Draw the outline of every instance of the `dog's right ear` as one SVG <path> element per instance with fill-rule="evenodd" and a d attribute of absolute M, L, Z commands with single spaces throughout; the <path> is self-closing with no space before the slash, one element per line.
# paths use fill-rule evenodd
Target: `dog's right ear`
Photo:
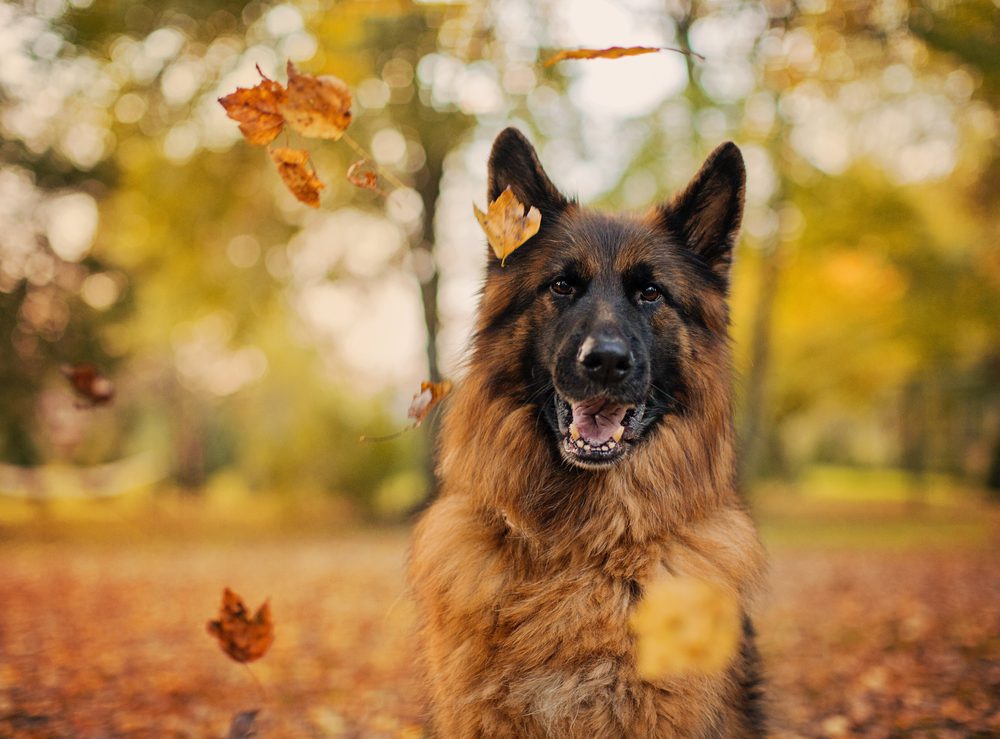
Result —
<path fill-rule="evenodd" d="M 489 180 L 488 201 L 493 202 L 509 186 L 518 200 L 527 207 L 537 207 L 542 215 L 542 228 L 568 206 L 569 202 L 558 190 L 545 173 L 534 148 L 525 136 L 517 128 L 509 127 L 501 132 L 494 141 L 489 161 Z"/>

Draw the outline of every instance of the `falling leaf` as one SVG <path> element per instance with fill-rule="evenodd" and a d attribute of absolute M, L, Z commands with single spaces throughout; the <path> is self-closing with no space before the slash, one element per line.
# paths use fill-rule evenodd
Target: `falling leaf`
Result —
<path fill-rule="evenodd" d="M 646 585 L 644 596 L 629 621 L 636 638 L 637 670 L 644 679 L 652 680 L 687 671 L 716 672 L 724 668 L 737 649 L 740 631 L 739 607 L 735 599 L 719 586 L 693 577 L 664 575 Z"/>
<path fill-rule="evenodd" d="M 703 55 L 671 47 L 623 47 L 615 46 L 610 48 L 598 49 L 584 48 L 572 50 L 563 50 L 557 53 L 546 61 L 544 66 L 549 67 L 563 60 L 576 59 L 612 59 L 647 54 L 662 51 L 672 51 L 685 54 L 690 54 L 704 60 Z"/>
<path fill-rule="evenodd" d="M 502 264 L 509 255 L 539 231 L 541 220 L 541 212 L 533 206 L 528 208 L 517 200 L 509 185 L 498 198 L 490 203 L 485 214 L 474 204 L 474 210 L 476 217 L 487 236 L 489 243 Z"/>
<path fill-rule="evenodd" d="M 347 171 L 347 179 L 356 186 L 365 189 L 381 194 L 382 192 L 378 185 L 378 175 L 376 166 L 371 160 L 363 159 L 352 164 Z"/>
<path fill-rule="evenodd" d="M 413 397 L 408 412 L 408 417 L 414 419 L 414 426 L 418 426 L 422 423 L 433 408 L 437 406 L 450 392 L 453 384 L 447 380 L 439 382 L 425 381 L 421 383 L 420 391 Z"/>
<path fill-rule="evenodd" d="M 249 142 L 258 145 L 266 145 L 273 141 L 280 132 L 285 122 L 280 110 L 287 97 L 285 88 L 279 83 L 265 77 L 258 67 L 263 80 L 253 88 L 238 88 L 235 92 L 218 99 L 219 103 L 223 106 L 228 117 L 238 122 L 240 130 Z"/>
<path fill-rule="evenodd" d="M 257 734 L 254 724 L 257 716 L 260 712 L 258 708 L 252 710 L 244 711 L 234 714 L 227 737 L 227 739 L 249 739 Z"/>
<path fill-rule="evenodd" d="M 240 597 L 228 588 L 224 588 L 219 620 L 208 622 L 207 627 L 209 633 L 218 639 L 221 647 L 232 659 L 241 662 L 248 662 L 258 659 L 266 653 L 274 640 L 274 626 L 271 615 L 269 601 L 265 601 L 251 618 L 250 613 Z"/>
<path fill-rule="evenodd" d="M 278 107 L 289 127 L 307 137 L 337 140 L 341 137 L 351 123 L 351 111 L 352 97 L 349 89 L 343 81 L 333 76 L 316 76 L 300 73 L 290 60 L 287 65 L 288 75 L 287 96 Z"/>
<path fill-rule="evenodd" d="M 93 405 L 100 405 L 110 402 L 114 396 L 114 384 L 93 365 L 88 363 L 81 363 L 74 365 L 65 365 L 61 367 L 61 372 L 69 381 L 75 393 L 82 399 Z"/>
<path fill-rule="evenodd" d="M 283 147 L 268 150 L 275 164 L 282 179 L 288 188 L 298 200 L 314 208 L 319 207 L 319 191 L 326 186 L 317 178 L 311 168 L 308 151 Z"/>

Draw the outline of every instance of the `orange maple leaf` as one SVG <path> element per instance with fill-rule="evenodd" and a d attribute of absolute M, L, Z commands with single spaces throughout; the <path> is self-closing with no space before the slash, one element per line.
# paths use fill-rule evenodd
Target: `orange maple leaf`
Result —
<path fill-rule="evenodd" d="M 251 144 L 266 145 L 275 139 L 282 129 L 285 121 L 279 109 L 287 97 L 285 89 L 281 84 L 267 78 L 257 67 L 263 79 L 259 84 L 252 88 L 239 88 L 234 92 L 219 99 L 219 103 L 223 106 L 228 117 L 238 122 L 240 130 Z"/>
<path fill-rule="evenodd" d="M 223 651 L 233 659 L 239 662 L 249 662 L 260 658 L 267 652 L 274 640 L 274 626 L 268 601 L 264 602 L 252 617 L 241 598 L 228 588 L 224 588 L 220 619 L 206 623 L 208 632 L 217 638 Z"/>
<path fill-rule="evenodd" d="M 269 149 L 270 155 L 275 164 L 282 179 L 287 187 L 298 200 L 314 208 L 319 207 L 319 191 L 326 186 L 315 176 L 310 164 L 309 153 L 304 150 L 282 147 Z"/>
<path fill-rule="evenodd" d="M 307 137 L 338 140 L 350 125 L 352 117 L 351 109 L 352 97 L 348 86 L 337 77 L 326 75 L 317 77 L 299 72 L 292 62 L 288 60 L 287 67 L 288 73 L 287 96 L 279 106 L 281 114 L 290 127 Z"/>
<path fill-rule="evenodd" d="M 498 198 L 490 203 L 485 214 L 474 204 L 474 212 L 494 252 L 504 265 L 505 258 L 538 232 L 541 222 L 541 212 L 535 207 L 527 207 L 518 201 L 509 185 Z"/>

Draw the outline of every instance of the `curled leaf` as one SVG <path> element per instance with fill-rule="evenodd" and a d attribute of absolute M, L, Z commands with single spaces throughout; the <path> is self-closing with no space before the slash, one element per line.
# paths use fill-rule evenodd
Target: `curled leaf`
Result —
<path fill-rule="evenodd" d="M 260 709 L 255 709 L 244 711 L 234 714 L 231 722 L 227 739 L 246 739 L 258 735 L 254 725 L 258 714 L 260 713 Z"/>
<path fill-rule="evenodd" d="M 279 111 L 291 128 L 307 137 L 337 140 L 341 137 L 351 123 L 352 96 L 349 89 L 343 81 L 333 76 L 316 76 L 300 73 L 292 62 L 288 60 L 287 67 L 288 72 L 287 95 L 279 106 Z"/>
<path fill-rule="evenodd" d="M 371 160 L 363 159 L 354 163 L 348 168 L 346 176 L 351 183 L 360 188 L 370 190 L 377 193 L 383 194 L 378 184 L 378 175 L 376 165 Z"/>
<path fill-rule="evenodd" d="M 315 176 L 311 168 L 308 151 L 283 147 L 268 150 L 276 166 L 279 174 L 287 187 L 298 200 L 314 208 L 319 207 L 319 191 L 326 186 Z"/>
<path fill-rule="evenodd" d="M 241 598 L 228 588 L 224 588 L 220 619 L 208 622 L 207 629 L 209 633 L 217 638 L 223 651 L 233 659 L 239 662 L 249 662 L 260 658 L 267 652 L 274 640 L 274 626 L 270 610 L 269 601 L 265 601 L 252 617 Z"/>
<path fill-rule="evenodd" d="M 451 381 L 445 380 L 440 382 L 425 381 L 421 383 L 420 391 L 413 397 L 408 412 L 408 417 L 414 419 L 414 428 L 422 423 L 433 408 L 450 393 L 452 386 Z"/>
<path fill-rule="evenodd" d="M 647 54 L 662 51 L 672 51 L 692 55 L 701 59 L 705 58 L 699 54 L 671 47 L 625 47 L 616 46 L 602 49 L 585 48 L 570 50 L 562 50 L 551 57 L 543 64 L 547 67 L 552 66 L 560 61 L 572 59 L 612 59 Z"/>
<path fill-rule="evenodd" d="M 723 670 L 737 650 L 740 633 L 740 614 L 736 599 L 718 585 L 688 576 L 670 576 L 665 573 L 647 584 L 644 595 L 630 619 L 630 626 L 636 637 L 637 672 L 645 679 L 654 680 L 688 671 L 715 672 Z"/>
<path fill-rule="evenodd" d="M 489 204 L 487 212 L 483 213 L 474 203 L 474 212 L 494 252 L 503 265 L 505 258 L 538 232 L 541 221 L 541 212 L 533 206 L 528 208 L 518 201 L 509 185 L 497 199 Z"/>
<path fill-rule="evenodd" d="M 275 139 L 282 129 L 285 120 L 279 109 L 287 97 L 285 89 L 281 84 L 267 78 L 261 73 L 263 80 L 253 88 L 238 88 L 235 92 L 218 99 L 228 117 L 238 122 L 240 130 L 251 144 L 266 145 Z"/>
<path fill-rule="evenodd" d="M 109 402 L 113 399 L 115 390 L 113 382 L 102 374 L 95 366 L 89 363 L 80 363 L 73 365 L 65 365 L 60 368 L 62 374 L 66 377 L 77 396 L 91 405 L 101 405 Z"/>

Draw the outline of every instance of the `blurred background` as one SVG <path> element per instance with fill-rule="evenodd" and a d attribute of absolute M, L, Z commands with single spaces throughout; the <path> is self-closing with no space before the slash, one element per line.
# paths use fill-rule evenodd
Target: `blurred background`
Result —
<path fill-rule="evenodd" d="M 264 736 L 421 736 L 423 710 L 402 583 L 407 515 L 434 493 L 430 467 L 436 419 L 389 442 L 360 444 L 358 437 L 398 432 L 421 380 L 460 377 L 487 249 L 470 205 L 486 206 L 486 162 L 492 138 L 508 124 L 527 132 L 557 186 L 598 208 L 641 211 L 681 188 L 720 141 L 736 140 L 748 164 L 747 206 L 732 292 L 742 481 L 773 558 L 772 594 L 759 626 L 784 736 L 991 736 L 1000 731 L 1000 574 L 995 566 L 1000 492 L 1000 184 L 1000 13 L 995 0 L 766 0 L 486 0 L 482 2 L 161 0 L 0 1 L 0 630 L 0 734 L 7 736 L 220 736 L 233 712 L 261 704 Z M 402 183 L 385 196 L 356 188 L 344 176 L 358 155 L 348 144 L 282 135 L 278 144 L 307 148 L 326 187 L 317 211 L 289 195 L 263 149 L 247 144 L 216 99 L 267 76 L 284 82 L 287 59 L 309 74 L 337 74 L 354 92 L 353 138 Z M 270 594 L 279 635 L 254 687 L 203 633 L 225 584 L 258 603 Z M 543 65 L 560 48 L 670 45 L 705 57 L 673 53 Z"/>
<path fill-rule="evenodd" d="M 735 278 L 733 327 L 740 387 L 738 417 L 748 491 L 768 482 L 856 485 L 866 478 L 918 503 L 933 495 L 943 479 L 1000 491 L 1000 252 L 998 245 L 997 8 L 993 2 L 574 2 L 411 3 L 402 0 L 303 2 L 41 0 L 0 4 L 0 238 L 0 495 L 34 501 L 123 495 L 140 490 L 342 499 L 351 514 L 393 518 L 426 497 L 430 427 L 385 444 L 358 445 L 358 436 L 402 427 L 407 403 L 422 379 L 458 376 L 486 254 L 470 203 L 485 205 L 485 165 L 492 136 L 509 123 L 529 133 L 558 186 L 597 207 L 642 210 L 682 187 L 709 151 L 726 138 L 739 142 L 748 164 L 747 211 Z M 326 191 L 316 213 L 287 194 L 263 151 L 244 142 L 216 99 L 265 75 L 282 80 L 287 59 L 309 72 L 337 74 L 355 91 L 353 137 L 407 185 L 386 198 L 354 188 L 343 175 L 357 154 L 342 142 L 307 142 Z M 636 58 L 541 65 L 555 49 L 613 45 L 677 46 L 706 59 L 667 52 Z M 114 402 L 84 408 L 59 369 L 88 362 L 115 385 Z"/>

